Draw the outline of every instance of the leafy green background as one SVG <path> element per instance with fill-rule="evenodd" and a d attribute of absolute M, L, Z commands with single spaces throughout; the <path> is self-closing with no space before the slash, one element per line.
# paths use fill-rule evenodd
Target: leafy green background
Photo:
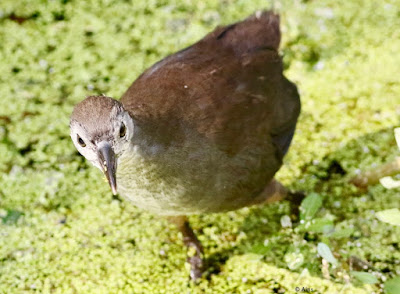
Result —
<path fill-rule="evenodd" d="M 399 125 L 400 105 L 400 4 L 398 0 L 313 1 L 209 0 L 89 1 L 67 0 L 1 0 L 0 9 L 0 218 L 0 293 L 294 293 L 297 287 L 313 288 L 319 293 L 369 293 L 382 291 L 384 282 L 400 275 L 400 228 L 376 220 L 375 211 L 400 207 L 399 190 L 386 190 L 378 184 L 363 192 L 346 183 L 352 175 L 393 159 L 398 153 L 392 129 Z M 126 201 L 113 197 L 101 174 L 77 154 L 69 137 L 69 118 L 73 105 L 88 95 L 103 93 L 118 98 L 144 69 L 163 57 L 193 43 L 218 25 L 237 21 L 256 11 L 273 5 L 281 14 L 283 38 L 281 48 L 287 76 L 297 84 L 301 92 L 303 108 L 293 144 L 278 178 L 289 187 L 318 195 L 324 201 L 312 219 L 298 225 L 281 226 L 281 217 L 290 213 L 290 204 L 286 202 L 221 214 L 193 216 L 190 220 L 204 245 L 213 273 L 196 285 L 188 281 L 188 269 L 180 235 L 166 221 L 135 208 Z M 336 266 L 322 264 L 316 250 L 319 242 L 327 244 L 338 262 Z M 363 285 L 349 271 L 371 272 L 380 282 L 374 285 Z M 394 279 L 389 288 L 397 287 Z"/>

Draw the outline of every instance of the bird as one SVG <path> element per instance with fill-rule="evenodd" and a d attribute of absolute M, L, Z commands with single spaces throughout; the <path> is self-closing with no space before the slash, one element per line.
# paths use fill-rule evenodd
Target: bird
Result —
<path fill-rule="evenodd" d="M 190 249 L 187 260 L 191 264 L 190 277 L 195 280 L 201 277 L 205 270 L 204 250 L 188 221 L 187 215 L 224 212 L 258 204 L 269 203 L 287 198 L 291 192 L 273 177 L 281 167 L 294 135 L 301 105 L 297 86 L 284 76 L 282 59 L 279 53 L 280 34 L 280 16 L 272 11 L 259 11 L 243 20 L 230 25 L 220 26 L 192 45 L 159 61 L 143 72 L 131 85 L 119 100 L 104 95 L 88 96 L 74 107 L 70 120 L 70 136 L 79 153 L 103 172 L 114 194 L 119 194 L 139 208 L 164 217 L 176 225 L 182 234 L 184 244 Z"/>

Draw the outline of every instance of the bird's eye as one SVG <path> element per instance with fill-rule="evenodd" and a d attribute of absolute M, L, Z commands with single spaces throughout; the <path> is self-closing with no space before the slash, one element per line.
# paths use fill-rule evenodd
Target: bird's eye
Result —
<path fill-rule="evenodd" d="M 119 134 L 121 138 L 125 136 L 126 132 L 126 128 L 124 124 L 122 122 L 119 132 Z"/>
<path fill-rule="evenodd" d="M 78 139 L 78 142 L 82 147 L 83 147 L 87 146 L 86 145 L 83 139 L 78 135 L 77 139 L 78 137 L 77 141 Z"/>

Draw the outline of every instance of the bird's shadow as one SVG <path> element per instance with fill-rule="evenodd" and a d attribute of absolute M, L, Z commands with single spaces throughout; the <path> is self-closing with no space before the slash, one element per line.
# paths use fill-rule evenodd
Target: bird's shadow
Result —
<path fill-rule="evenodd" d="M 375 165 L 379 165 L 394 158 L 398 150 L 393 133 L 393 126 L 376 132 L 370 133 L 349 141 L 346 145 L 327 155 L 319 162 L 308 162 L 301 167 L 302 175 L 292 181 L 288 188 L 302 191 L 306 194 L 312 193 L 319 193 L 324 198 L 323 212 L 335 215 L 337 221 L 346 219 L 350 216 L 342 212 L 341 208 L 334 205 L 337 198 L 334 192 L 339 186 L 342 198 L 359 197 L 364 195 L 367 191 L 361 191 L 348 182 L 358 170 L 369 170 Z M 262 256 L 263 260 L 268 263 L 273 263 L 276 267 L 288 268 L 282 257 L 288 249 L 293 251 L 292 234 L 301 234 L 297 237 L 308 242 L 321 242 L 321 234 L 315 234 L 307 232 L 296 232 L 291 228 L 283 228 L 280 221 L 282 216 L 290 213 L 293 205 L 287 201 L 279 203 L 252 207 L 241 225 L 240 230 L 247 236 L 242 241 L 233 246 L 222 248 L 207 257 L 207 263 L 210 269 L 207 273 L 208 279 L 212 274 L 219 273 L 227 260 L 234 255 L 252 253 Z M 293 229 L 298 225 L 294 222 Z M 281 253 L 278 260 L 277 252 Z"/>

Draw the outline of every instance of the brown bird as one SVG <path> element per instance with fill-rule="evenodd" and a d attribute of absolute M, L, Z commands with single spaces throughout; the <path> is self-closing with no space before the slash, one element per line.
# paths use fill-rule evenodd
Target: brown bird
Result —
<path fill-rule="evenodd" d="M 300 110 L 300 101 L 296 86 L 283 76 L 282 62 L 278 52 L 280 40 L 279 16 L 271 12 L 259 12 L 241 22 L 218 28 L 193 45 L 162 60 L 145 71 L 130 87 L 119 101 L 105 96 L 90 96 L 75 106 L 70 121 L 71 138 L 80 153 L 105 173 L 114 194 L 119 193 L 138 207 L 159 215 L 166 216 L 178 226 L 188 247 L 194 247 L 195 254 L 187 258 L 192 267 L 190 275 L 194 279 L 200 277 L 204 268 L 202 247 L 188 223 L 185 215 L 229 211 L 247 206 L 279 200 L 288 195 L 287 190 L 273 178 L 280 167 L 291 142 Z"/>

